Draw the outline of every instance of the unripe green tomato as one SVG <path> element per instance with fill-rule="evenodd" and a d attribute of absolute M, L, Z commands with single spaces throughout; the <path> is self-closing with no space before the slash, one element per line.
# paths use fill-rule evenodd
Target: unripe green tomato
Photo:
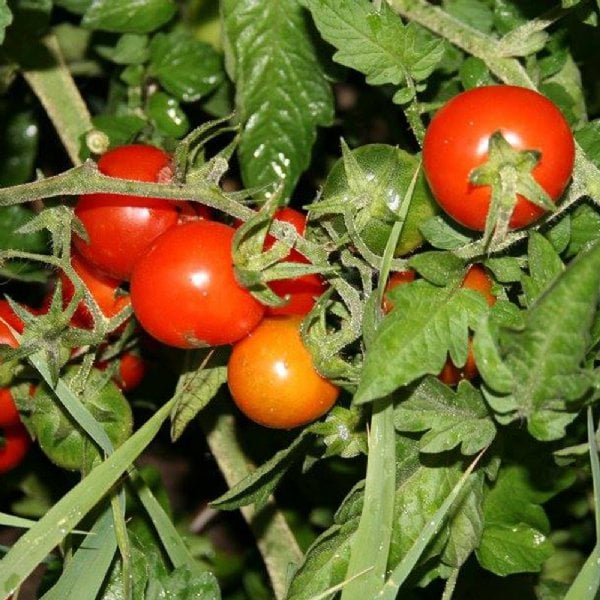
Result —
<path fill-rule="evenodd" d="M 42 450 L 57 465 L 66 469 L 88 471 L 99 458 L 99 451 L 86 433 L 82 432 L 62 406 L 53 391 L 45 384 L 39 386 L 31 403 L 32 414 L 26 419 L 27 426 L 34 434 Z M 133 422 L 130 405 L 114 382 L 110 380 L 105 372 L 93 369 L 90 374 L 80 400 L 106 432 L 114 447 L 118 447 L 131 435 Z M 69 367 L 63 377 L 67 385 L 73 380 L 79 369 L 75 367 Z"/>
<path fill-rule="evenodd" d="M 419 164 L 419 158 L 397 147 L 385 144 L 370 144 L 359 147 L 352 152 L 362 172 L 357 185 L 353 190 L 349 184 L 343 157 L 339 159 L 330 171 L 322 191 L 322 200 L 327 201 L 336 198 L 349 206 L 356 205 L 355 222 L 365 224 L 359 231 L 359 236 L 368 248 L 376 254 L 382 255 L 393 226 L 398 217 L 399 207 L 404 201 L 412 179 Z M 421 171 L 417 178 L 413 195 L 403 228 L 395 250 L 395 256 L 403 256 L 413 251 L 423 243 L 424 239 L 418 227 L 438 212 L 438 207 L 430 193 Z M 332 225 L 340 232 L 344 231 L 343 217 L 339 215 L 332 215 Z"/>

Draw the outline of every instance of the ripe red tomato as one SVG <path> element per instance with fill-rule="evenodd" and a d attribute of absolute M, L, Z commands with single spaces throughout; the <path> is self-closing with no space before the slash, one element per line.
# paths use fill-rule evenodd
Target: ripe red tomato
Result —
<path fill-rule="evenodd" d="M 19 465 L 22 461 L 26 454 L 30 444 L 30 439 L 26 429 L 21 423 L 19 423 L 5 428 L 0 431 L 0 474 L 6 473 Z"/>
<path fill-rule="evenodd" d="M 210 346 L 233 343 L 248 334 L 262 319 L 265 308 L 251 294 L 236 281 L 232 260 L 231 248 L 234 229 L 224 224 L 213 221 L 198 220 L 179 225 L 167 231 L 155 241 L 136 265 L 132 274 L 130 290 L 134 312 L 141 325 L 149 334 L 166 344 L 182 348 L 191 348 L 206 345 Z"/>
<path fill-rule="evenodd" d="M 289 300 L 286 305 L 279 307 L 267 307 L 266 314 L 271 316 L 280 315 L 306 315 L 313 307 L 317 298 L 325 291 L 326 285 L 324 280 L 319 274 L 308 274 L 300 277 L 278 280 L 269 283 L 270 288 L 281 297 L 289 296 Z M 286 207 L 277 210 L 273 219 L 292 224 L 298 234 L 304 236 L 306 227 L 306 215 L 292 208 Z M 299 263 L 309 263 L 308 259 L 293 248 L 284 260 Z M 267 250 L 273 246 L 276 240 L 269 234 L 265 240 L 264 250 Z"/>
<path fill-rule="evenodd" d="M 425 174 L 435 198 L 448 215 L 467 228 L 483 231 L 490 203 L 490 185 L 477 186 L 470 183 L 469 178 L 471 172 L 487 160 L 489 136 L 499 131 L 516 150 L 536 150 L 541 152 L 541 159 L 532 171 L 532 175 L 554 202 L 560 197 L 570 179 L 574 161 L 574 141 L 569 125 L 557 107 L 547 98 L 532 90 L 514 86 L 494 85 L 471 89 L 454 97 L 434 115 L 425 135 L 423 147 L 423 161 Z M 509 224 L 512 229 L 526 226 L 543 214 L 544 210 L 519 196 Z"/>
<path fill-rule="evenodd" d="M 75 214 L 82 222 L 89 236 L 89 243 L 78 237 L 73 240 L 79 252 L 98 269 L 119 280 L 128 280 L 135 263 L 154 239 L 178 222 L 180 210 L 177 203 L 158 198 L 147 198 L 124 195 L 99 193 L 81 196 L 75 207 Z M 107 151 L 98 162 L 98 168 L 104 174 L 109 176 L 147 182 L 167 181 L 171 176 L 169 155 L 158 148 L 134 143 Z"/>
<path fill-rule="evenodd" d="M 301 316 L 267 317 L 245 338 L 234 345 L 228 364 L 228 385 L 235 404 L 250 419 L 266 427 L 282 429 L 289 429 L 306 424 L 320 417 L 332 407 L 339 395 L 339 388 L 319 375 L 314 367 L 310 353 L 303 344 L 300 334 Z"/>
<path fill-rule="evenodd" d="M 130 296 L 119 288 L 120 281 L 99 271 L 74 252 L 71 257 L 71 264 L 73 268 L 96 301 L 102 313 L 108 318 L 113 317 L 131 303 Z M 73 324 L 83 328 L 92 328 L 94 324 L 92 314 L 83 300 L 78 306 L 73 316 Z M 67 305 L 74 296 L 74 287 L 72 282 L 62 271 L 60 277 L 63 288 L 63 306 Z"/>

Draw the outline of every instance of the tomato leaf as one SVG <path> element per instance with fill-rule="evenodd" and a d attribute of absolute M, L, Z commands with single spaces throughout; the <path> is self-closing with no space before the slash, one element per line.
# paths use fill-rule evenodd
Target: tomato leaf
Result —
<path fill-rule="evenodd" d="M 533 301 L 544 289 L 548 287 L 552 280 L 560 274 L 564 269 L 564 264 L 549 241 L 543 236 L 536 232 L 532 232 L 529 237 L 528 242 L 528 255 L 529 275 L 523 275 L 521 280 L 525 296 L 526 304 L 530 305 Z"/>
<path fill-rule="evenodd" d="M 333 57 L 336 62 L 359 71 L 367 76 L 367 83 L 374 85 L 392 84 L 399 87 L 411 89 L 413 85 L 411 79 L 422 81 L 428 77 L 441 59 L 443 54 L 443 45 L 440 41 L 424 37 L 418 28 L 411 24 L 405 26 L 400 19 L 384 2 L 378 11 L 368 0 L 302 0 L 303 4 L 309 9 L 323 38 L 338 50 Z M 409 95 L 408 101 L 415 95 L 413 90 Z"/>
<path fill-rule="evenodd" d="M 544 456 L 540 458 L 523 457 L 520 464 L 505 464 L 501 470 L 495 483 L 486 495 L 483 505 L 484 526 L 480 547 L 475 551 L 480 564 L 491 571 L 502 576 L 519 572 L 532 572 L 539 571 L 543 563 L 554 551 L 552 544 L 546 537 L 550 530 L 550 524 L 545 512 L 541 505 L 574 481 L 574 476 L 572 472 L 557 469 Z"/>
<path fill-rule="evenodd" d="M 179 438 L 187 426 L 217 393 L 219 389 L 227 380 L 227 370 L 222 357 L 219 352 L 214 358 L 215 349 L 208 350 L 190 351 L 188 355 L 189 363 L 185 372 L 180 376 L 173 410 L 171 414 L 171 437 L 174 442 Z"/>
<path fill-rule="evenodd" d="M 81 24 L 87 28 L 120 33 L 149 33 L 169 21 L 176 11 L 176 6 L 172 0 L 139 0 L 135 2 L 122 2 L 122 0 L 95 0 L 86 11 Z"/>
<path fill-rule="evenodd" d="M 597 244 L 573 261 L 536 300 L 523 315 L 523 326 L 519 328 L 501 328 L 495 337 L 499 356 L 503 357 L 503 363 L 511 376 L 502 378 L 490 377 L 492 369 L 487 369 L 475 334 L 474 350 L 477 363 L 482 365 L 481 373 L 485 382 L 482 389 L 487 400 L 504 424 L 516 419 L 527 419 L 529 432 L 538 439 L 546 441 L 558 439 L 564 435 L 566 426 L 575 418 L 577 407 L 573 402 L 582 398 L 592 385 L 591 376 L 581 369 L 590 343 L 590 331 L 595 318 L 600 290 L 600 244 Z M 486 350 L 492 347 L 486 343 Z"/>
<path fill-rule="evenodd" d="M 182 31 L 177 31 L 166 34 L 160 32 L 152 40 L 150 46 L 150 54 L 149 73 L 157 78 L 165 90 L 182 102 L 194 102 L 216 89 L 223 81 L 225 76 L 221 57 L 210 45 L 200 41 L 190 34 Z"/>
<path fill-rule="evenodd" d="M 296 0 L 283 0 L 275 3 L 270 0 L 226 0 L 221 3 L 224 27 L 227 68 L 230 76 L 236 84 L 236 107 L 244 127 L 239 149 L 239 155 L 244 183 L 249 187 L 267 187 L 277 183 L 283 185 L 283 194 L 288 197 L 302 172 L 308 165 L 318 126 L 330 125 L 333 118 L 333 99 L 330 86 L 319 63 L 303 11 Z"/>
<path fill-rule="evenodd" d="M 438 375 L 444 365 L 449 353 L 455 365 L 464 366 L 467 356 L 468 329 L 476 330 L 480 320 L 487 312 L 488 306 L 482 295 L 475 291 L 456 287 L 440 288 L 432 285 L 423 280 L 395 287 L 388 294 L 394 309 L 382 322 L 366 355 L 361 381 L 354 399 L 355 403 L 364 403 L 386 395 L 400 387 L 407 385 L 426 374 Z"/>
<path fill-rule="evenodd" d="M 450 450 L 460 445 L 462 454 L 473 455 L 491 444 L 496 434 L 496 427 L 486 404 L 479 391 L 466 381 L 461 382 L 456 393 L 435 378 L 429 376 L 421 382 L 396 405 L 394 416 L 395 426 L 398 431 L 409 432 L 428 431 L 420 438 L 420 451 L 427 453 L 437 453 Z"/>

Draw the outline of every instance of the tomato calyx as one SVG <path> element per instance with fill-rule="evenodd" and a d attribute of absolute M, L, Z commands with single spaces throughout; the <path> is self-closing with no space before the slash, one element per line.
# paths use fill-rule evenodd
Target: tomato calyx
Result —
<path fill-rule="evenodd" d="M 483 239 L 486 245 L 495 242 L 501 242 L 508 233 L 510 220 L 520 196 L 532 203 L 548 211 L 553 211 L 556 207 L 547 193 L 535 179 L 532 172 L 541 160 L 541 153 L 533 149 L 518 151 L 505 138 L 500 131 L 496 131 L 489 139 L 488 158 L 484 164 L 472 170 L 469 176 L 470 183 L 476 186 L 491 186 L 491 199 L 490 208 L 486 219 Z"/>

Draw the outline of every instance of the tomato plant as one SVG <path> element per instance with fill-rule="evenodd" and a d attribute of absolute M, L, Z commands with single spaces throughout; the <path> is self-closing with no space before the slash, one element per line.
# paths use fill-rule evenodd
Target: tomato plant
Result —
<path fill-rule="evenodd" d="M 160 198 L 146 198 L 114 194 L 88 194 L 80 197 L 75 207 L 75 214 L 85 226 L 89 241 L 75 236 L 75 246 L 84 258 L 98 269 L 119 280 L 128 280 L 134 265 L 157 236 L 178 222 L 179 216 L 178 206 L 174 203 Z M 150 182 L 170 179 L 170 156 L 160 149 L 146 145 L 134 144 L 121 146 L 108 151 L 98 160 L 98 169 L 106 176 Z"/>
<path fill-rule="evenodd" d="M 0 474 L 10 471 L 18 466 L 23 460 L 27 453 L 30 443 L 30 439 L 26 429 L 19 423 L 0 428 Z"/>
<path fill-rule="evenodd" d="M 270 428 L 289 429 L 309 423 L 320 417 L 332 407 L 338 396 L 340 389 L 319 375 L 314 366 L 310 354 L 301 341 L 299 328 L 302 320 L 298 317 L 287 316 L 283 317 L 267 317 L 245 338 L 234 345 L 227 367 L 227 381 L 233 399 L 238 408 L 251 420 Z"/>
<path fill-rule="evenodd" d="M 244 336 L 256 326 L 263 317 L 265 309 L 249 292 L 238 284 L 235 277 L 231 248 L 234 230 L 225 224 L 204 220 L 199 220 L 178 225 L 160 236 L 135 266 L 131 280 L 131 298 L 134 312 L 142 327 L 155 338 L 169 345 L 182 348 L 191 348 L 208 345 L 230 344 Z"/>
<path fill-rule="evenodd" d="M 597 459 L 600 347 L 600 103 L 597 2 L 493 0 L 178 0 L 64 0 L 33 2 L 0 2 L 0 281 L 4 300 L 0 301 L 0 472 L 5 456 L 17 467 L 0 484 L 0 598 L 293 600 L 399 598 L 461 600 L 477 597 L 587 600 L 599 596 L 600 470 Z M 14 427 L 33 448 L 22 463 L 15 462 Z"/>
<path fill-rule="evenodd" d="M 475 185 L 470 177 L 474 170 L 485 162 L 488 156 L 490 137 L 498 131 L 516 151 L 533 150 L 541 155 L 531 174 L 554 202 L 560 197 L 571 177 L 575 152 L 572 131 L 556 104 L 536 91 L 516 86 L 494 85 L 470 89 L 454 97 L 435 114 L 428 126 L 423 145 L 423 163 L 426 176 L 434 196 L 445 212 L 465 227 L 483 231 L 491 202 L 490 186 Z M 545 210 L 535 205 L 520 194 L 510 217 L 509 225 L 513 228 L 525 227 L 541 216 Z"/>

